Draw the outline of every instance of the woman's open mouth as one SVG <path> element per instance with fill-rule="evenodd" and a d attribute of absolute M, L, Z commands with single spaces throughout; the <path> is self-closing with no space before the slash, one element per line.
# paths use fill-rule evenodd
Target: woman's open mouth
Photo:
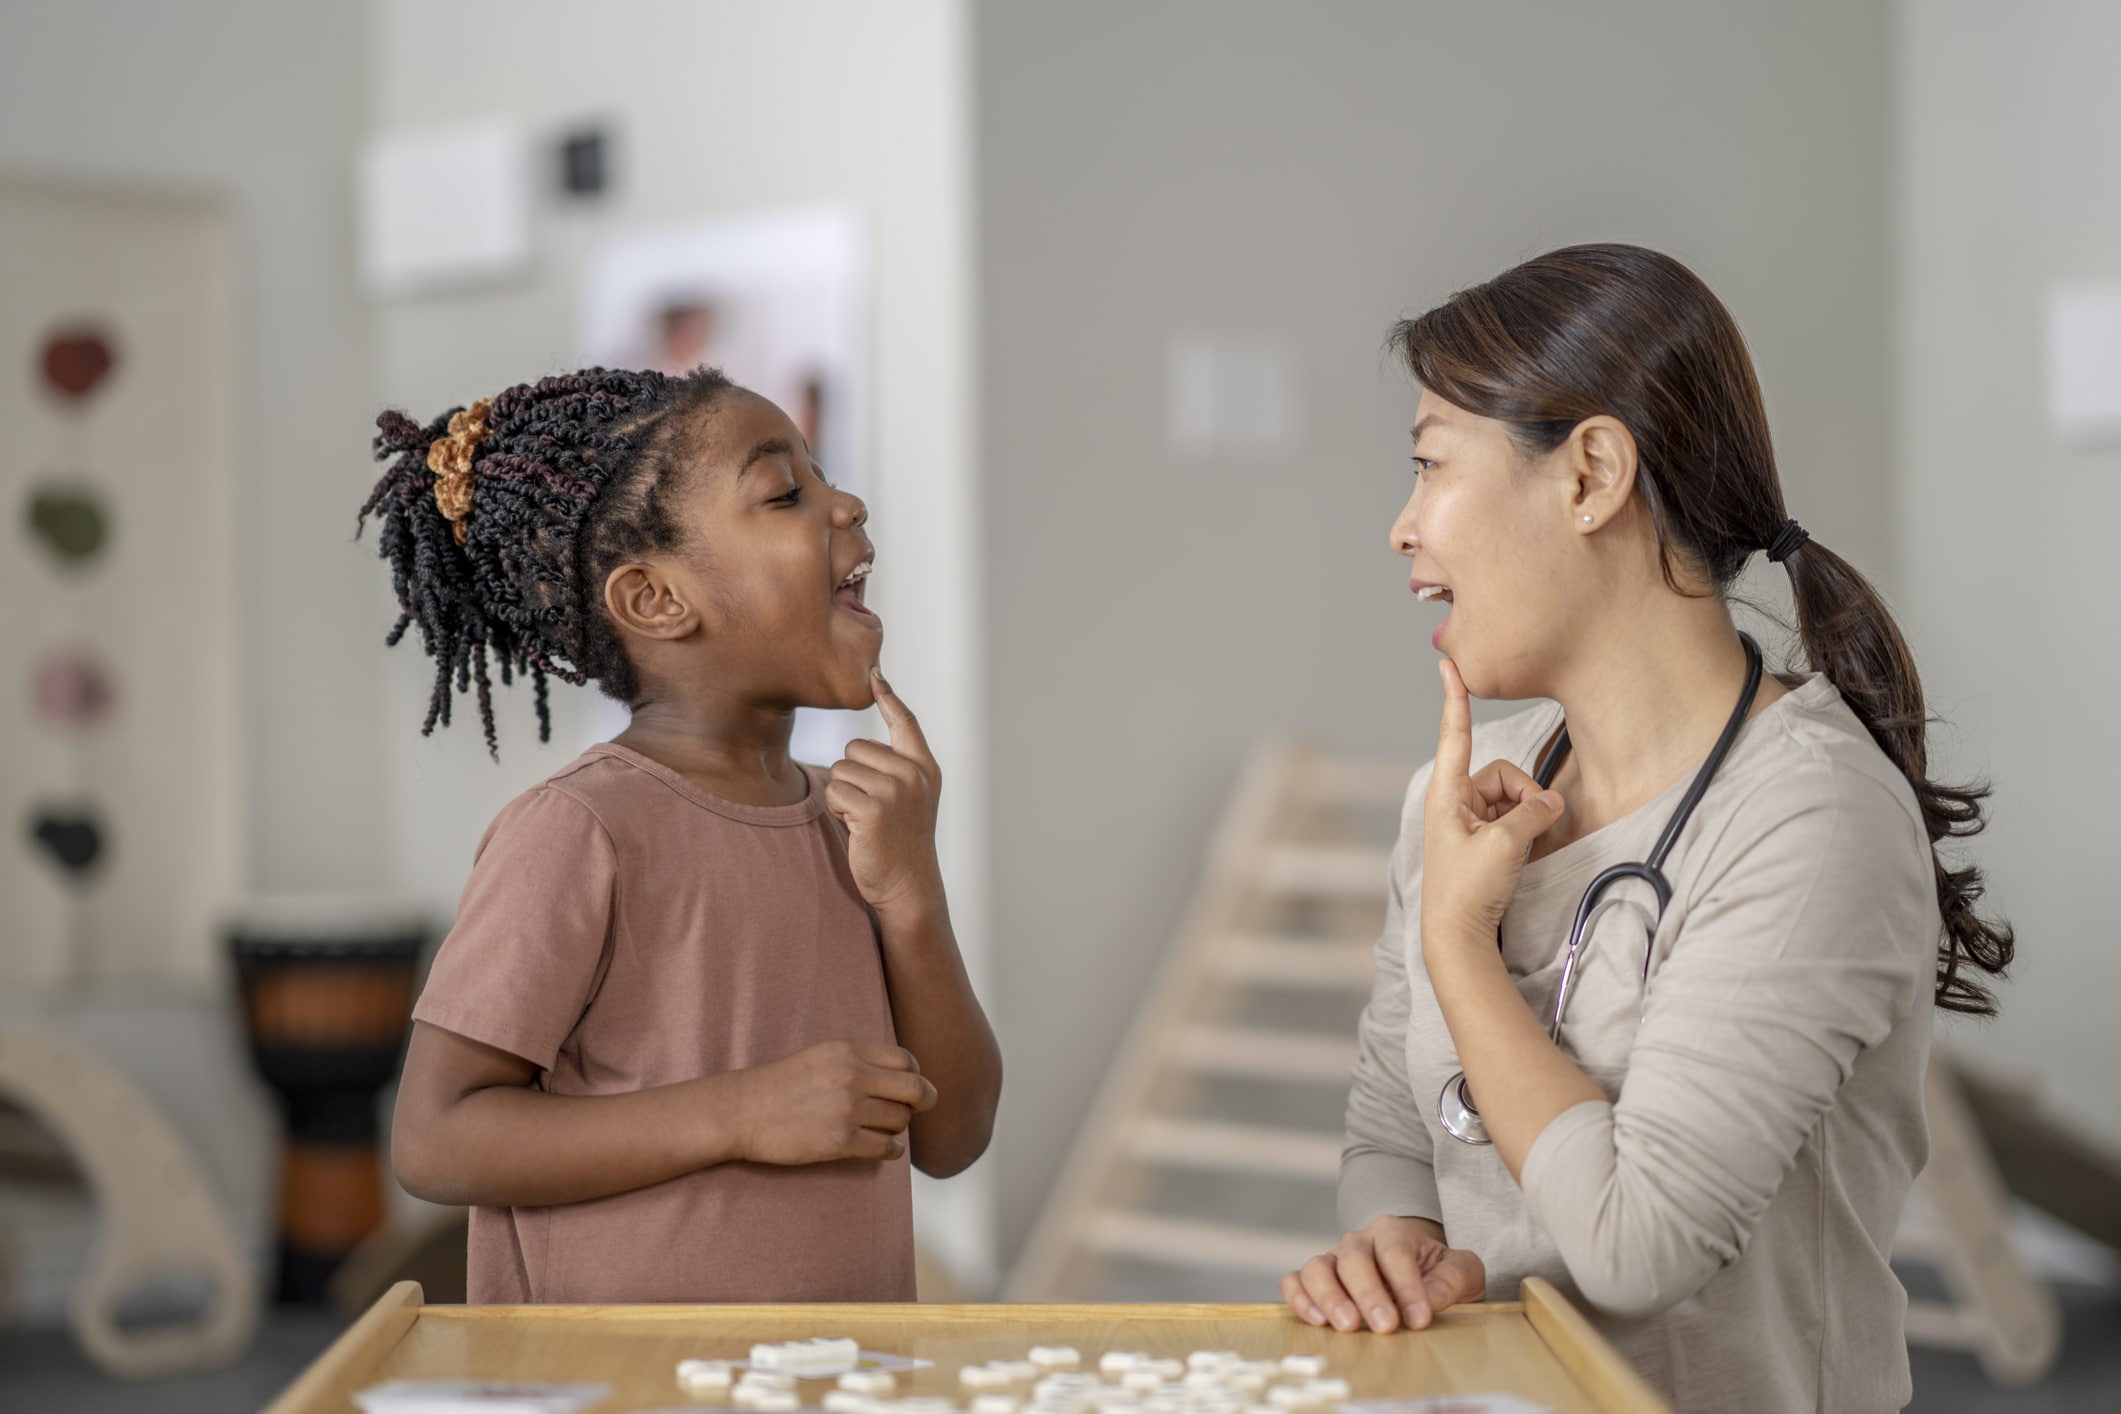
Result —
<path fill-rule="evenodd" d="M 881 620 L 864 602 L 866 582 L 872 571 L 872 562 L 864 559 L 839 584 L 833 595 L 836 604 L 872 626 L 880 626 Z"/>
<path fill-rule="evenodd" d="M 1448 605 L 1455 603 L 1453 592 L 1448 585 L 1415 581 L 1411 586 L 1416 598 L 1424 603 L 1442 602 Z M 1431 638 L 1432 647 L 1443 652 L 1442 638 L 1451 618 L 1448 611 L 1443 621 L 1433 630 Z"/>

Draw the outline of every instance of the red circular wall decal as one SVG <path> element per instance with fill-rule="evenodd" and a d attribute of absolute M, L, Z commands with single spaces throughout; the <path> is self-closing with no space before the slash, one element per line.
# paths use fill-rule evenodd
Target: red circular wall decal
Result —
<path fill-rule="evenodd" d="M 46 338 L 40 361 L 40 370 L 47 389 L 69 403 L 79 402 L 97 390 L 115 369 L 117 357 L 113 342 L 107 331 L 95 325 L 83 323 L 58 327 Z"/>
<path fill-rule="evenodd" d="M 33 678 L 32 697 L 39 716 L 49 725 L 64 730 L 83 731 L 99 726 L 110 716 L 118 701 L 114 675 L 95 655 L 84 649 L 68 648 L 51 651 L 40 660 Z"/>

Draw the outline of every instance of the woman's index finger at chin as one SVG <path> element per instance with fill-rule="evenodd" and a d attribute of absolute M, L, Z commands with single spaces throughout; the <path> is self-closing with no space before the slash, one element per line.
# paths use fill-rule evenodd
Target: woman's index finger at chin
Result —
<path fill-rule="evenodd" d="M 1465 687 L 1454 662 L 1447 658 L 1440 661 L 1439 669 L 1444 689 L 1444 696 L 1435 769 L 1436 779 L 1454 782 L 1468 775 L 1471 750 L 1470 742 L 1471 730 L 1469 702 Z"/>

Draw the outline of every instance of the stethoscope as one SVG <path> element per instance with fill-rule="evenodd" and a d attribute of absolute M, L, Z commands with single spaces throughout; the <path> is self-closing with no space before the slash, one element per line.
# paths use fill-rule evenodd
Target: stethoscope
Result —
<path fill-rule="evenodd" d="M 1641 986 L 1646 993 L 1656 926 L 1670 900 L 1671 888 L 1662 866 L 1747 719 L 1762 675 L 1762 654 L 1752 637 L 1740 632 L 1749 665 L 1740 698 L 1722 732 L 1645 861 L 1620 863 L 1601 871 L 1587 887 L 1576 910 L 1548 1030 L 1549 1040 L 1558 1045 L 1572 983 L 1585 943 L 1606 908 L 1632 902 L 1625 898 L 1600 899 L 1602 894 L 1621 881 L 1635 878 L 1649 885 L 1658 905 L 1645 939 Z M 1439 1123 L 1449 1135 L 1469 1145 L 1492 1144 L 1469 1092 L 1465 1071 L 1459 1070 L 1444 1086 L 1439 1099 Z M 1570 745 L 1565 723 L 1534 773 L 1541 789 L 1549 787 Z"/>

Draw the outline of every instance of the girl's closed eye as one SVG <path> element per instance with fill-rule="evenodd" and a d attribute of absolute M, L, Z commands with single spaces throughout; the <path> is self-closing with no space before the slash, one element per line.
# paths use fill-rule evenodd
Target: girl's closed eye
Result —
<path fill-rule="evenodd" d="M 767 504 L 783 504 L 794 505 L 800 501 L 802 490 L 801 486 L 797 485 L 781 495 L 771 498 Z"/>

